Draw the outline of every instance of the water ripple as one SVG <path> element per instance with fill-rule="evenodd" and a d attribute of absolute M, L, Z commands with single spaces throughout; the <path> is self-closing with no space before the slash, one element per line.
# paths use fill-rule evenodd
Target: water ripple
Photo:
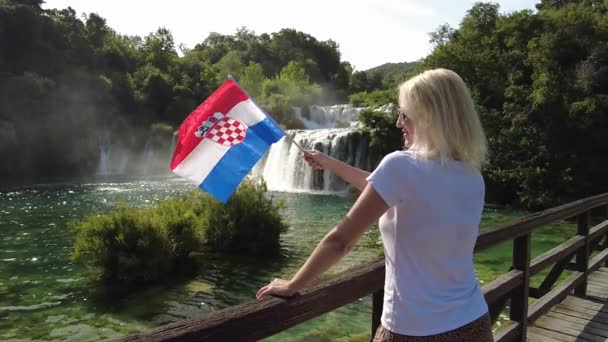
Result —
<path fill-rule="evenodd" d="M 0 307 L 0 311 L 33 311 L 46 308 L 57 306 L 61 304 L 61 302 L 44 302 L 42 303 L 33 305 L 25 306 L 8 306 Z"/>

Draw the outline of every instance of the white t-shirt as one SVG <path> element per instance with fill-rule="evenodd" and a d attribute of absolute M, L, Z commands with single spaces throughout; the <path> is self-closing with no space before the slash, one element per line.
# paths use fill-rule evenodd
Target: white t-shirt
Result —
<path fill-rule="evenodd" d="M 397 151 L 386 156 L 367 180 L 390 208 L 379 220 L 385 255 L 386 273 L 384 292 L 384 303 L 381 322 L 386 329 L 397 334 L 416 336 L 428 336 L 456 329 L 477 319 L 489 311 L 477 280 L 473 266 L 473 252 L 477 237 L 484 203 L 484 182 L 480 172 L 458 161 L 448 161 L 443 164 L 438 160 L 417 158 L 412 154 L 405 151 Z"/>

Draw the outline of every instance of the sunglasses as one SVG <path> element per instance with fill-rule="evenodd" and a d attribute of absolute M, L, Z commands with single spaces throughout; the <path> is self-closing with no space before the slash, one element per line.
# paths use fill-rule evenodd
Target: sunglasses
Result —
<path fill-rule="evenodd" d="M 398 120 L 402 123 L 408 122 L 409 118 L 405 112 L 400 108 L 399 107 L 397 111 L 398 115 Z"/>

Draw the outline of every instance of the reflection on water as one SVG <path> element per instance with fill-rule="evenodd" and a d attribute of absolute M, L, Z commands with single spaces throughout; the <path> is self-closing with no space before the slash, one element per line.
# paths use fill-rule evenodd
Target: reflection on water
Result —
<path fill-rule="evenodd" d="M 196 316 L 253 299 L 258 288 L 274 277 L 291 275 L 301 264 L 322 236 L 338 222 L 353 202 L 353 197 L 325 195 L 277 193 L 272 195 L 286 200 L 285 212 L 291 228 L 282 235 L 282 256 L 264 259 L 216 254 L 197 255 L 198 275 L 185 279 L 172 279 L 164 285 L 148 288 L 125 298 L 108 293 L 89 281 L 88 272 L 84 267 L 69 260 L 73 237 L 65 225 L 69 220 L 81 218 L 93 211 L 104 212 L 112 209 L 116 201 L 125 201 L 130 204 L 144 206 L 191 191 L 193 187 L 175 178 L 166 177 L 145 180 L 81 181 L 77 183 L 45 184 L 0 190 L 0 340 L 65 340 L 82 341 L 105 340 L 148 329 L 154 326 Z M 370 333 L 370 298 L 364 298 L 328 314 L 295 327 L 267 340 L 332 340 L 343 337 L 360 337 Z M 475 257 L 480 281 L 488 281 L 507 270 L 510 263 L 510 244 L 505 244 Z M 329 272 L 336 272 L 375 257 L 381 252 L 377 230 L 370 230 L 353 253 Z M 534 236 L 534 255 L 550 248 L 572 234 L 572 226 L 560 225 Z M 487 211 L 484 216 L 484 226 L 517 217 L 518 213 Z"/>

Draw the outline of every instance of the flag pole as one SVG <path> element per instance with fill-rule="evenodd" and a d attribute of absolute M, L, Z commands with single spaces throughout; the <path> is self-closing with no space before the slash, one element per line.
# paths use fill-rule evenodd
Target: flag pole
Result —
<path fill-rule="evenodd" d="M 252 102 L 256 104 L 257 107 L 261 108 L 251 96 L 242 88 L 238 82 L 232 75 L 228 75 L 228 79 L 233 81 L 239 88 L 242 91 L 247 95 Z M 304 148 L 291 137 L 289 135 L 285 134 L 285 136 L 289 142 L 290 142 L 296 146 L 300 151 L 304 152 L 305 150 Z M 269 119 L 270 118 L 274 123 L 274 119 L 267 113 L 265 113 Z M 279 126 L 278 123 L 277 126 Z"/>

